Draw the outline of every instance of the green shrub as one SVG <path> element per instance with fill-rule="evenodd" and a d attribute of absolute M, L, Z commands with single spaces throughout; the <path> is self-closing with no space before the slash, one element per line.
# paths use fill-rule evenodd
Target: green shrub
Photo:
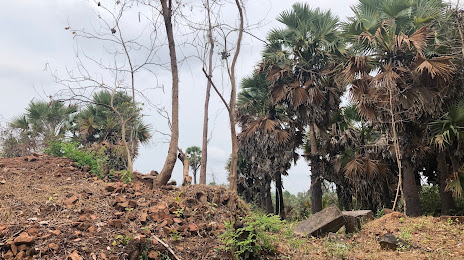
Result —
<path fill-rule="evenodd" d="M 441 203 L 440 198 L 439 187 L 437 186 L 422 186 L 419 195 L 422 209 L 423 215 L 438 216 L 440 215 L 441 209 Z"/>
<path fill-rule="evenodd" d="M 104 168 L 108 160 L 105 154 L 105 148 L 103 147 L 96 151 L 89 151 L 85 149 L 76 142 L 66 142 L 58 140 L 55 140 L 50 142 L 45 150 L 45 153 L 52 156 L 68 158 L 74 160 L 79 167 L 82 168 L 86 166 L 90 167 L 90 172 L 101 178 L 105 177 L 104 174 Z"/>
<path fill-rule="evenodd" d="M 242 219 L 244 226 L 236 229 L 234 227 L 234 223 L 230 222 L 225 222 L 226 229 L 224 233 L 219 236 L 220 239 L 223 243 L 223 249 L 232 251 L 236 259 L 260 259 L 262 253 L 272 253 L 275 251 L 274 244 L 276 237 L 275 233 L 279 232 L 282 229 L 284 222 L 280 220 L 280 217 L 272 214 L 266 215 L 259 215 L 254 213 Z"/>

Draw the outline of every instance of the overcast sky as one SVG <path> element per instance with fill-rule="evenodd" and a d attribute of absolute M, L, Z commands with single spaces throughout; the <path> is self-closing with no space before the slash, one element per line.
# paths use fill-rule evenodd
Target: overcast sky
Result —
<path fill-rule="evenodd" d="M 63 28 L 69 25 L 82 27 L 91 26 L 97 19 L 95 13 L 96 8 L 93 1 L 79 0 L 49 0 L 43 1 L 25 0 L 3 1 L 0 10 L 0 84 L 1 91 L 0 102 L 0 120 L 7 121 L 22 113 L 32 98 L 47 100 L 48 95 L 53 95 L 62 87 L 54 82 L 49 68 L 62 72 L 66 68 L 72 68 L 76 64 L 75 50 L 84 47 L 87 53 L 98 54 L 102 48 L 102 43 L 84 43 L 80 46 L 73 38 L 71 33 Z M 201 64 L 194 60 L 183 62 L 180 71 L 180 138 L 179 147 L 184 149 L 194 145 L 201 146 L 203 111 L 206 80 L 201 71 Z M 290 9 L 294 2 L 305 2 L 314 8 L 319 7 L 325 10 L 330 10 L 341 18 L 351 15 L 350 6 L 356 2 L 352 0 L 312 0 L 308 1 L 278 0 L 246 0 L 247 24 L 261 23 L 261 27 L 251 32 L 263 40 L 269 30 L 280 26 L 275 19 L 281 11 Z M 230 153 L 230 136 L 227 114 L 216 94 L 212 93 L 210 109 L 210 128 L 212 135 L 208 150 L 207 182 L 211 182 L 213 173 L 218 183 L 226 183 L 225 165 Z M 168 148 L 167 144 L 162 143 L 162 136 L 156 134 L 153 143 L 142 148 L 135 164 L 136 170 L 145 173 L 162 168 Z M 244 43 L 237 67 L 238 80 L 251 73 L 254 67 L 259 61 L 263 43 L 245 34 Z M 306 161 L 300 159 L 295 167 L 290 170 L 289 176 L 284 178 L 284 188 L 292 193 L 307 191 L 310 185 L 309 168 Z M 171 86 L 169 72 L 159 68 L 156 77 L 141 73 L 137 79 L 137 85 L 144 89 L 157 86 Z M 146 106 L 144 111 L 145 119 L 157 129 L 166 129 L 166 121 L 159 117 L 152 108 Z M 156 104 L 168 106 L 170 98 L 169 92 L 157 90 L 146 93 L 148 97 Z M 227 91 L 226 78 L 221 75 L 218 68 L 214 77 L 220 87 Z M 236 19 L 238 14 L 234 8 L 226 8 L 222 10 L 228 19 Z M 180 183 L 182 166 L 178 161 L 172 177 Z M 179 56 L 188 56 L 192 49 L 186 46 L 178 46 Z M 160 59 L 167 57 L 166 49 L 162 49 L 159 55 Z M 178 33 L 187 29 L 179 29 Z"/>

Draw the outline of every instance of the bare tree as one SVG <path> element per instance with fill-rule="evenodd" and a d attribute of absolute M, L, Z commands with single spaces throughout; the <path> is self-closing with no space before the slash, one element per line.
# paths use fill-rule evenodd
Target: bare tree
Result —
<path fill-rule="evenodd" d="M 165 28 L 168 40 L 169 51 L 171 67 L 172 85 L 172 111 L 171 138 L 168 153 L 165 163 L 161 172 L 157 178 L 153 182 L 154 186 L 166 185 L 171 177 L 173 169 L 176 164 L 179 135 L 179 81 L 178 69 L 176 53 L 176 48 L 174 38 L 172 22 L 172 16 L 173 12 L 172 7 L 172 0 L 160 0 L 162 11 L 162 15 L 164 19 Z"/>
<path fill-rule="evenodd" d="M 147 104 L 154 106 L 145 96 L 143 91 L 136 90 L 136 74 L 142 71 L 153 73 L 150 66 L 157 65 L 153 63 L 155 55 L 162 45 L 157 42 L 157 27 L 155 23 L 147 24 L 140 34 L 129 36 L 128 31 L 134 34 L 133 30 L 126 30 L 127 29 L 123 24 L 123 18 L 135 19 L 134 4 L 134 0 L 116 1 L 113 7 L 109 7 L 99 2 L 93 1 L 98 7 L 96 14 L 98 18 L 98 26 L 92 26 L 91 30 L 75 28 L 69 25 L 65 29 L 70 31 L 75 39 L 82 39 L 90 42 L 95 41 L 104 45 L 103 58 L 96 58 L 96 54 L 90 55 L 82 49 L 77 48 L 75 53 L 77 61 L 75 69 L 66 69 L 66 78 L 60 77 L 57 72 L 52 71 L 52 75 L 57 83 L 65 87 L 56 94 L 59 98 L 78 102 L 104 106 L 108 108 L 116 114 L 120 122 L 121 132 L 121 139 L 127 158 L 127 169 L 133 172 L 133 157 L 136 147 L 134 128 L 127 134 L 127 124 L 140 112 L 136 106 L 136 95 L 143 98 Z M 114 98 L 117 93 L 131 93 L 132 108 L 125 111 L 114 104 Z M 92 94 L 103 90 L 111 93 L 111 100 L 109 104 L 99 103 L 92 100 Z M 141 23 L 140 11 L 137 18 Z M 149 34 L 145 33 L 146 28 L 150 29 Z"/>
<path fill-rule="evenodd" d="M 222 57 L 226 62 L 227 70 L 231 87 L 230 97 L 229 102 L 227 102 L 212 80 L 211 75 L 207 73 L 204 68 L 203 71 L 208 80 L 223 102 L 228 112 L 231 132 L 231 145 L 232 147 L 230 164 L 229 185 L 229 189 L 233 191 L 237 191 L 237 172 L 238 150 L 238 140 L 236 130 L 236 124 L 235 111 L 237 91 L 236 74 L 235 76 L 236 69 L 236 65 L 238 58 L 240 52 L 244 29 L 244 17 L 242 4 L 239 0 L 235 0 L 235 4 L 238 10 L 240 19 L 239 22 L 239 29 L 230 31 L 228 33 L 224 33 L 224 51 L 221 53 Z M 236 43 L 235 49 L 231 64 L 229 66 L 228 58 L 230 54 L 227 50 L 227 37 L 231 31 L 238 31 L 238 37 Z"/>
<path fill-rule="evenodd" d="M 199 184 L 206 184 L 206 176 L 207 156 L 208 134 L 208 125 L 209 103 L 211 86 L 211 82 L 209 79 L 207 82 L 205 102 L 204 109 L 203 130 L 202 143 L 202 154 L 200 166 L 200 177 Z M 207 11 L 207 15 L 208 25 L 207 35 L 209 46 L 209 53 L 207 69 L 208 67 L 208 74 L 211 79 L 213 71 L 213 59 L 215 43 L 213 36 L 213 29 L 211 19 L 211 8 L 210 1 L 206 0 L 206 4 L 205 7 Z"/>

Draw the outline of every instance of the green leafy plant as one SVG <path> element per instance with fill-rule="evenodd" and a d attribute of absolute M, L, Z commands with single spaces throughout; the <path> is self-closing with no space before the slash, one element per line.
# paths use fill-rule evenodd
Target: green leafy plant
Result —
<path fill-rule="evenodd" d="M 180 208 L 175 211 L 174 212 L 178 218 L 183 217 L 184 213 L 184 208 Z"/>
<path fill-rule="evenodd" d="M 172 230 L 170 234 L 170 236 L 175 240 L 173 241 L 177 241 L 181 239 L 182 239 L 182 237 L 180 233 L 178 233 L 180 232 L 176 230 Z"/>
<path fill-rule="evenodd" d="M 117 235 L 119 236 L 116 236 L 114 241 L 112 243 L 113 246 L 121 245 L 123 246 L 127 246 L 132 239 L 133 241 L 133 238 L 129 236 Z"/>
<path fill-rule="evenodd" d="M 382 208 L 383 209 L 378 209 L 376 213 L 376 216 L 374 217 L 378 218 L 382 217 L 385 213 L 384 214 L 384 209 Z"/>
<path fill-rule="evenodd" d="M 233 223 L 229 221 L 225 222 L 226 229 L 224 233 L 219 236 L 219 238 L 223 244 L 223 249 L 232 251 L 236 259 L 254 259 L 261 258 L 261 253 L 272 253 L 275 251 L 274 242 L 276 239 L 276 233 L 282 229 L 284 222 L 280 220 L 280 217 L 275 215 L 264 215 L 252 214 L 240 220 L 244 223 L 243 227 L 235 229 Z"/>
<path fill-rule="evenodd" d="M 82 146 L 75 142 L 71 142 L 56 140 L 52 140 L 48 145 L 44 152 L 49 155 L 59 157 L 63 157 L 71 159 L 75 161 L 77 165 L 81 168 L 90 167 L 90 172 L 101 178 L 105 177 L 104 174 L 104 168 L 108 160 L 106 156 L 104 156 L 105 152 L 104 146 L 97 151 L 89 151 L 83 148 Z"/>
<path fill-rule="evenodd" d="M 344 259 L 349 249 L 350 249 L 349 246 L 342 242 L 330 241 L 326 241 L 325 245 L 325 249 L 328 256 L 337 259 Z"/>
<path fill-rule="evenodd" d="M 126 184 L 132 182 L 133 176 L 131 172 L 127 170 L 123 170 L 122 172 L 121 170 L 121 178 L 120 178 L 122 182 Z"/>

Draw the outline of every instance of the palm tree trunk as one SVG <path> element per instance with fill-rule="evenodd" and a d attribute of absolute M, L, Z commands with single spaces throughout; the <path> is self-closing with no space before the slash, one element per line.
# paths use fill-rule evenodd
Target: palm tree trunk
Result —
<path fill-rule="evenodd" d="M 311 153 L 311 189 L 310 187 L 311 194 L 311 207 L 312 215 L 322 210 L 322 188 L 320 174 L 318 164 L 318 159 L 319 161 L 318 155 L 317 144 L 316 140 L 315 127 L 314 123 L 310 123 L 310 131 Z"/>
<path fill-rule="evenodd" d="M 446 191 L 446 181 L 449 175 L 449 170 L 446 164 L 446 162 L 445 151 L 439 151 L 437 158 L 436 157 L 437 163 L 437 168 L 439 175 L 439 182 L 440 186 L 439 186 L 441 202 L 441 215 L 448 215 L 450 214 L 450 210 L 454 207 L 454 201 L 452 196 L 452 192 Z"/>
<path fill-rule="evenodd" d="M 267 214 L 271 214 L 274 212 L 272 200 L 271 193 L 271 178 L 267 177 L 265 179 L 265 192 L 264 190 L 265 196 L 264 200 L 266 212 Z"/>
<path fill-rule="evenodd" d="M 405 203 L 405 212 L 407 216 L 415 217 L 421 215 L 422 213 L 418 190 L 416 182 L 415 174 L 413 165 L 411 163 L 410 159 L 403 159 L 402 163 L 404 171 L 404 181 L 403 188 Z"/>
<path fill-rule="evenodd" d="M 193 171 L 193 177 L 194 181 L 193 179 L 195 185 L 196 184 L 197 184 L 196 178 L 197 174 L 197 169 L 194 168 Z M 200 184 L 202 184 L 201 181 Z"/>
<path fill-rule="evenodd" d="M 343 208 L 345 210 L 351 210 L 352 200 L 352 196 L 347 186 L 343 185 L 338 185 L 337 183 L 336 187 L 337 195 L 341 208 Z"/>
<path fill-rule="evenodd" d="M 211 82 L 209 79 L 207 82 L 206 95 L 204 109 L 203 132 L 202 149 L 202 153 L 200 173 L 200 184 L 206 184 L 206 177 L 207 155 L 208 133 L 208 123 L 209 103 L 211 87 Z M 209 0 L 207 0 L 206 5 L 208 17 L 208 38 L 210 46 L 209 54 L 208 67 L 208 73 L 211 78 L 212 76 L 213 65 L 214 45 L 214 40 L 212 36 L 212 32 L 211 13 Z"/>
<path fill-rule="evenodd" d="M 458 172 L 460 168 L 460 165 L 458 157 L 452 153 L 450 153 L 450 161 L 451 159 L 452 168 L 453 172 Z"/>
<path fill-rule="evenodd" d="M 279 215 L 282 220 L 286 219 L 285 218 L 285 210 L 283 197 L 283 193 L 282 176 L 280 172 L 276 172 L 275 175 L 276 195 L 276 200 L 275 215 Z"/>
<path fill-rule="evenodd" d="M 176 51 L 171 18 L 172 18 L 172 0 L 160 0 L 162 8 L 162 13 L 164 20 L 168 41 L 171 68 L 172 84 L 172 111 L 171 134 L 171 138 L 167 157 L 165 163 L 161 172 L 155 180 L 154 178 L 153 187 L 158 186 L 166 185 L 170 178 L 176 162 L 179 134 L 179 101 L 178 97 L 179 93 L 179 81 Z"/>

